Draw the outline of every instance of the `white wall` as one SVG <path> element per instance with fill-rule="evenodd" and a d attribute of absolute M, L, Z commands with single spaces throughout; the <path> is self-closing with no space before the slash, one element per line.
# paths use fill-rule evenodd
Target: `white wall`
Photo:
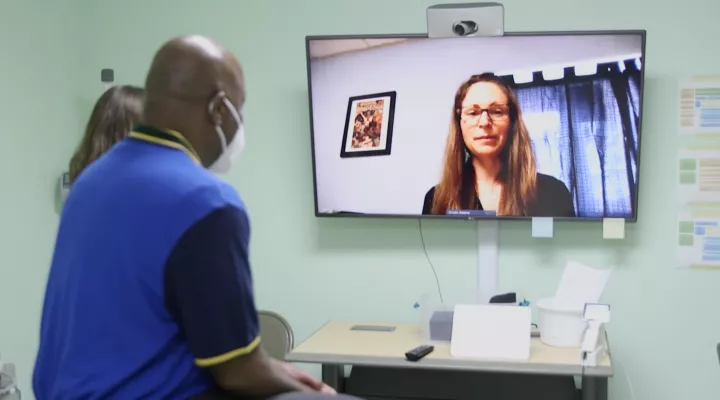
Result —
<path fill-rule="evenodd" d="M 385 214 L 420 214 L 425 193 L 438 182 L 454 94 L 460 84 L 471 75 L 484 72 L 509 73 L 555 67 L 573 66 L 587 62 L 603 62 L 620 59 L 641 52 L 641 36 L 603 36 L 575 36 L 427 39 L 380 47 L 313 60 L 311 64 L 312 98 L 318 201 L 319 211 L 346 211 Z M 340 152 L 349 97 L 388 91 L 397 91 L 391 156 L 341 159 Z"/>

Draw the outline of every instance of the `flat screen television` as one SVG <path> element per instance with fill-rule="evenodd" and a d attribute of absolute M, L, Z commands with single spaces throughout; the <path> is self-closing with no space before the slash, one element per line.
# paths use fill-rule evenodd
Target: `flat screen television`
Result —
<path fill-rule="evenodd" d="M 312 36 L 306 38 L 312 150 L 316 215 L 407 218 L 504 219 L 551 217 L 558 219 L 623 218 L 632 223 L 637 219 L 639 164 L 646 31 L 612 31 L 606 32 L 519 33 L 496 37 L 431 38 L 421 35 Z"/>

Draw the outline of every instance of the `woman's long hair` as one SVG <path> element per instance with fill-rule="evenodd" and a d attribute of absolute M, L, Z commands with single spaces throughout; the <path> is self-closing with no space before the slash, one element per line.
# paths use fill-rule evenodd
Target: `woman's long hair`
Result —
<path fill-rule="evenodd" d="M 85 168 L 110 149 L 113 145 L 127 136 L 133 125 L 139 122 L 142 115 L 144 103 L 144 89 L 132 86 L 116 86 L 107 90 L 97 101 L 87 124 L 84 135 L 79 146 L 71 159 L 69 166 L 70 183 L 74 182 Z"/>
<path fill-rule="evenodd" d="M 526 216 L 536 197 L 536 163 L 528 131 L 523 121 L 521 111 L 516 97 L 512 91 L 505 83 L 491 72 L 472 76 L 458 88 L 455 97 L 447 140 L 441 181 L 436 187 L 433 201 L 432 214 L 445 214 L 448 210 L 471 209 L 475 207 L 476 180 L 472 160 L 472 154 L 468 150 L 463 139 L 460 120 L 462 103 L 469 89 L 476 83 L 488 82 L 496 85 L 507 95 L 510 121 L 508 129 L 508 137 L 504 147 L 499 154 L 502 164 L 498 179 L 503 185 L 497 215 Z M 466 152 L 471 155 L 466 158 Z"/>

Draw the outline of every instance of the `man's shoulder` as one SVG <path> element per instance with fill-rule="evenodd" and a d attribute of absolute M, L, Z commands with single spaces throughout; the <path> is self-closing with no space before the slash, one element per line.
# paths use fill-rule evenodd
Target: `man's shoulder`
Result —
<path fill-rule="evenodd" d="M 145 158 L 141 161 L 149 161 L 151 165 L 140 163 L 138 168 L 128 167 L 124 173 L 130 186 L 141 184 L 152 195 L 156 195 L 162 198 L 168 197 L 167 201 L 173 198 L 198 206 L 221 206 L 229 203 L 234 205 L 243 206 L 241 201 L 235 189 L 229 184 L 195 162 L 184 153 L 170 149 L 160 149 L 165 151 L 159 152 L 151 157 Z M 157 158 L 161 162 L 154 163 L 152 158 Z"/>
<path fill-rule="evenodd" d="M 102 203 L 105 210 L 112 209 L 121 214 L 131 213 L 135 216 L 140 216 L 151 220 L 155 218 L 171 218 L 179 223 L 182 219 L 190 224 L 216 209 L 230 205 L 245 210 L 245 206 L 234 187 L 195 163 L 183 153 L 168 151 L 133 158 L 111 153 L 105 162 L 90 170 L 73 185 L 68 202 L 71 207 L 78 202 L 86 205 L 90 203 Z"/>
<path fill-rule="evenodd" d="M 235 188 L 229 184 L 215 177 L 211 177 L 203 182 L 193 186 L 184 197 L 185 202 L 189 202 L 194 205 L 206 206 L 211 209 L 217 209 L 229 207 L 236 208 L 245 211 L 245 205 Z"/>
<path fill-rule="evenodd" d="M 199 167 L 193 169 L 192 173 L 182 176 L 183 179 L 175 180 L 176 188 L 173 190 L 175 199 L 166 199 L 170 202 L 174 202 L 179 207 L 179 211 L 185 214 L 190 220 L 200 220 L 216 210 L 233 209 L 245 210 L 245 204 L 234 187 L 228 183 L 203 168 Z"/>

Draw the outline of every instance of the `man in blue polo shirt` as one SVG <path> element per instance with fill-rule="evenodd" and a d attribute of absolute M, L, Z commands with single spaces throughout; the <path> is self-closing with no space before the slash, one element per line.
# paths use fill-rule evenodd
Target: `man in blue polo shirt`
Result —
<path fill-rule="evenodd" d="M 33 381 L 35 396 L 40 400 L 89 399 L 168 399 L 246 397 L 266 397 L 288 392 L 321 392 L 330 390 L 320 382 L 286 364 L 269 358 L 261 347 L 248 258 L 250 226 L 245 206 L 234 189 L 211 173 L 227 173 L 245 144 L 241 110 L 245 100 L 243 74 L 235 57 L 216 42 L 198 35 L 172 39 L 157 52 L 147 77 L 144 123 L 86 170 L 74 184 L 63 210 L 44 302 L 40 341 Z"/>

